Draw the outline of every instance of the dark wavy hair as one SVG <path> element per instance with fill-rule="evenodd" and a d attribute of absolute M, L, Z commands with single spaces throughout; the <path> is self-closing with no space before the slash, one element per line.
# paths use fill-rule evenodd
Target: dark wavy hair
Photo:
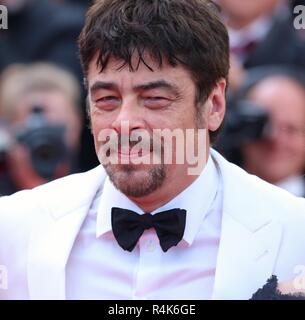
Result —
<path fill-rule="evenodd" d="M 136 71 L 140 63 L 145 64 L 149 70 L 153 69 L 145 62 L 145 54 L 149 54 L 161 67 L 164 60 L 174 67 L 181 64 L 190 72 L 196 85 L 196 105 L 205 101 L 220 78 L 228 79 L 229 63 L 229 42 L 227 30 L 221 21 L 215 4 L 207 0 L 97 0 L 87 12 L 85 25 L 80 35 L 79 40 L 80 57 L 84 73 L 86 79 L 90 62 L 98 54 L 97 62 L 102 72 L 107 66 L 109 59 L 112 57 L 122 61 L 121 67 L 128 65 L 131 71 Z M 215 140 L 218 132 L 211 132 L 211 142 Z M 136 65 L 131 61 L 135 54 L 139 57 Z"/>

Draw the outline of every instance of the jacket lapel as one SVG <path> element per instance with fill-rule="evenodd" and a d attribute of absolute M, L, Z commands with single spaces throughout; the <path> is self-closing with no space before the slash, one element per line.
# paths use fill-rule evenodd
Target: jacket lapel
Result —
<path fill-rule="evenodd" d="M 212 151 L 212 155 L 219 167 L 223 179 L 224 193 L 222 229 L 218 255 L 213 296 L 214 299 L 249 299 L 266 281 L 272 274 L 281 239 L 282 229 L 281 225 L 273 221 L 260 202 L 260 198 L 257 194 L 257 188 L 250 189 L 252 181 L 243 181 L 247 175 L 241 175 L 240 169 L 224 160 L 217 152 Z M 41 196 L 45 196 L 45 205 L 31 233 L 28 257 L 28 282 L 30 299 L 65 299 L 65 268 L 76 237 L 87 214 L 96 193 L 103 184 L 106 174 L 100 165 L 99 167 L 86 173 L 72 176 L 55 183 L 51 187 L 47 185 L 47 190 L 42 188 Z M 58 200 L 49 207 L 50 199 Z M 246 183 L 248 189 L 242 190 Z"/>
<path fill-rule="evenodd" d="M 268 278 L 272 275 L 281 237 L 281 225 L 271 222 L 254 232 L 246 228 L 239 222 L 235 220 L 228 214 L 224 213 L 222 235 L 219 250 L 216 271 L 213 299 L 248 299 L 261 287 L 265 284 Z"/>
<path fill-rule="evenodd" d="M 280 244 L 282 233 L 282 225 L 272 219 L 271 213 L 266 211 L 267 206 L 264 205 L 264 199 L 256 190 L 262 190 L 258 187 L 254 187 L 256 180 L 249 179 L 249 175 L 241 174 L 240 169 L 224 160 L 217 152 L 212 151 L 212 155 L 219 167 L 223 181 L 223 214 L 221 236 L 218 255 L 216 270 L 213 299 L 248 299 L 261 287 L 265 284 L 267 280 L 273 273 L 274 267 Z"/>
<path fill-rule="evenodd" d="M 28 258 L 28 280 L 30 299 L 65 299 L 65 268 L 76 237 L 89 210 L 92 202 L 96 193 L 103 184 L 105 176 L 104 170 L 100 166 L 88 172 L 72 176 L 62 179 L 62 182 L 55 182 L 52 189 L 50 187 L 41 194 L 46 194 L 46 204 L 50 204 L 50 199 L 57 199 L 56 203 L 52 204 L 52 208 L 46 207 L 40 215 L 31 233 L 30 240 Z"/>

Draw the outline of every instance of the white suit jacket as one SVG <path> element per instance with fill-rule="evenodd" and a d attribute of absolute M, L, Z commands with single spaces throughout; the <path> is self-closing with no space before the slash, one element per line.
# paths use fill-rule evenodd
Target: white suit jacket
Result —
<path fill-rule="evenodd" d="M 256 290 L 261 287 L 273 273 L 281 280 L 292 279 L 305 268 L 305 199 L 295 197 L 255 177 L 248 174 L 238 167 L 228 162 L 220 155 L 212 150 L 212 155 L 222 174 L 224 191 L 222 228 L 216 269 L 215 282 L 212 299 L 249 299 Z M 90 171 L 65 177 L 29 191 L 23 191 L 11 196 L 0 198 L 0 271 L 0 299 L 65 299 L 65 267 L 75 239 L 94 197 L 106 177 L 104 167 L 100 166 Z M 7 275 L 7 287 L 1 283 Z"/>

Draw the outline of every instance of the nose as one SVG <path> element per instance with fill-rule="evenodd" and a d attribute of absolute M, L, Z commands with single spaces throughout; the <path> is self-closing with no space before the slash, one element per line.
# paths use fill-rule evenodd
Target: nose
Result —
<path fill-rule="evenodd" d="M 112 128 L 118 132 L 122 133 L 123 135 L 130 134 L 131 131 L 139 129 L 145 129 L 145 122 L 143 116 L 144 111 L 142 107 L 138 103 L 136 99 L 130 99 L 126 99 L 122 101 L 119 112 L 116 118 L 112 124 Z"/>

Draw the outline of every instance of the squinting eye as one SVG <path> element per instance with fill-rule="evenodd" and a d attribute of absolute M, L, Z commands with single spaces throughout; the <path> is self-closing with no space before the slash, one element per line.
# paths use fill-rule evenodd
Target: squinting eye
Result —
<path fill-rule="evenodd" d="M 161 100 L 168 100 L 166 98 L 157 96 L 155 97 L 147 97 L 146 99 L 154 101 Z"/>
<path fill-rule="evenodd" d="M 118 97 L 114 96 L 107 96 L 97 99 L 96 103 L 95 103 L 98 108 L 107 110 L 111 110 L 115 108 L 119 105 L 120 101 L 120 100 Z"/>
<path fill-rule="evenodd" d="M 109 101 L 118 100 L 118 98 L 114 96 L 107 96 L 102 98 L 101 98 L 97 100 L 98 102 L 101 101 Z"/>
<path fill-rule="evenodd" d="M 164 107 L 168 105 L 170 101 L 167 98 L 159 96 L 155 96 L 157 97 L 145 97 L 144 99 L 145 103 L 145 107 L 146 106 L 150 108 L 160 108 Z"/>

